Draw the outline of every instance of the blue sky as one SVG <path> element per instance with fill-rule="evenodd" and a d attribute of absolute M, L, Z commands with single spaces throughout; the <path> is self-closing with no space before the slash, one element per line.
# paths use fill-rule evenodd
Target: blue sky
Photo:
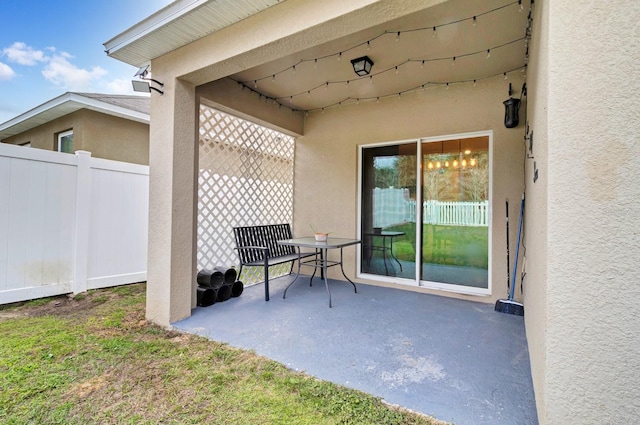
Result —
<path fill-rule="evenodd" d="M 173 0 L 0 0 L 0 124 L 68 91 L 106 93 L 132 94 L 131 79 L 137 68 L 108 57 L 104 51 L 104 43 L 165 6 Z"/>

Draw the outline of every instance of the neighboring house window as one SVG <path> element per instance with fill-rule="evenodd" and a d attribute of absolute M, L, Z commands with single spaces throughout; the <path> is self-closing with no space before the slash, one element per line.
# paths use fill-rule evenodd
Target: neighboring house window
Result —
<path fill-rule="evenodd" d="M 73 130 L 62 132 L 57 135 L 57 150 L 60 152 L 69 153 L 73 153 Z"/>

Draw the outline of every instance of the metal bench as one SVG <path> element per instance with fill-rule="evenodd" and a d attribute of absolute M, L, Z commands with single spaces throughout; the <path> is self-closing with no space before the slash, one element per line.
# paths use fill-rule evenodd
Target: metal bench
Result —
<path fill-rule="evenodd" d="M 298 254 L 293 246 L 285 246 L 277 243 L 278 240 L 292 239 L 292 234 L 290 224 L 275 224 L 273 225 L 266 225 L 239 227 L 233 227 L 237 251 L 240 261 L 240 269 L 238 275 L 241 275 L 243 266 L 264 266 L 265 301 L 269 301 L 269 266 L 283 264 L 289 262 L 291 263 L 290 274 L 292 273 L 294 261 L 299 259 Z M 300 253 L 300 258 L 304 258 L 317 255 L 311 251 L 310 253 Z"/>

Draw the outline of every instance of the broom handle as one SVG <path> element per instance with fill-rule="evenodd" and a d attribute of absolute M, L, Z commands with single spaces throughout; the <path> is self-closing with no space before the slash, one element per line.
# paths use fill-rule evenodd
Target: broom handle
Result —
<path fill-rule="evenodd" d="M 522 196 L 520 212 L 519 221 L 517 241 L 516 252 L 515 259 L 513 267 L 512 281 L 510 289 L 509 300 L 513 301 L 514 297 L 515 281 L 516 276 L 518 259 L 521 234 L 523 219 L 523 214 L 525 203 L 525 199 L 524 194 Z"/>
<path fill-rule="evenodd" d="M 509 242 L 510 244 L 509 237 L 509 199 L 507 198 L 505 199 L 506 207 L 506 243 L 507 265 L 507 289 L 508 291 L 507 296 L 510 292 L 510 257 Z"/>

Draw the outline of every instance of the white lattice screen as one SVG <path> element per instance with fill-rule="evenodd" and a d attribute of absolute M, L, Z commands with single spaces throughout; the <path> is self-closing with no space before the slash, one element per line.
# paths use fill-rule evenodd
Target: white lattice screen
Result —
<path fill-rule="evenodd" d="M 285 223 L 292 223 L 293 211 L 293 186 L 294 138 L 285 134 L 236 117 L 201 104 L 200 108 L 199 143 L 198 263 L 198 270 L 205 268 L 238 266 L 232 227 L 239 226 Z M 262 268 L 245 268 L 240 278 L 245 284 L 263 281 Z M 287 266 L 270 270 L 270 274 L 276 276 L 289 271 Z"/>

